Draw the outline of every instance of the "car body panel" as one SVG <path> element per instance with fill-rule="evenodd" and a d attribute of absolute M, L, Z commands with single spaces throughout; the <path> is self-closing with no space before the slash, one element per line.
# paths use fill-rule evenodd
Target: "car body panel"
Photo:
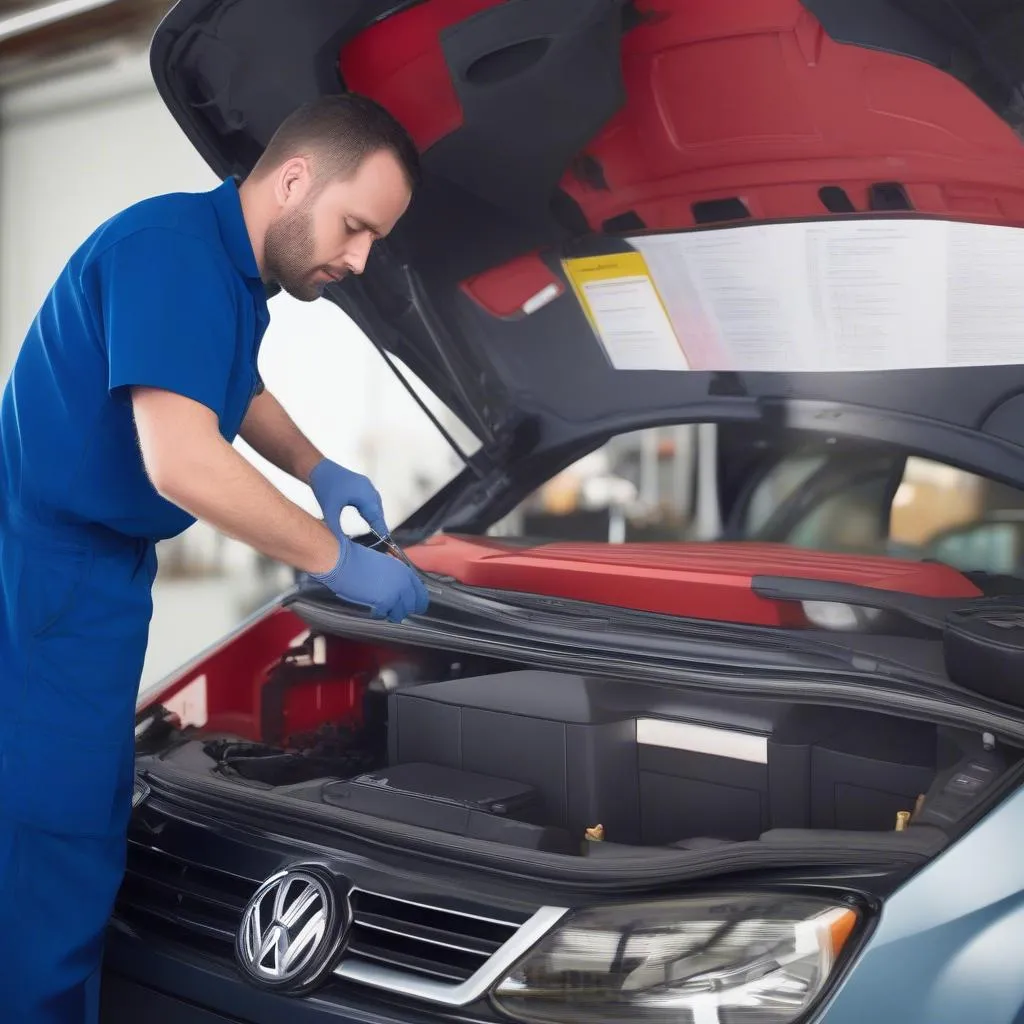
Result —
<path fill-rule="evenodd" d="M 862 1024 L 868 1015 L 879 1024 L 914 1022 L 933 1024 L 1019 1024 L 1024 1014 L 1024 962 L 1019 935 L 1024 924 L 1024 861 L 1019 854 L 1020 838 L 1024 833 L 1024 791 L 1018 791 L 960 840 L 923 869 L 886 901 L 879 925 L 821 1019 L 829 1024 Z"/>

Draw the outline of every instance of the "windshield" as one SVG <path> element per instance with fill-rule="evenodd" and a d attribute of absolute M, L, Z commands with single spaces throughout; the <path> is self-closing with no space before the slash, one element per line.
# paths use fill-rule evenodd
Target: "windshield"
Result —
<path fill-rule="evenodd" d="M 1024 576 L 1024 492 L 941 462 L 866 443 L 808 437 L 784 431 L 756 439 L 709 425 L 663 427 L 621 435 L 555 476 L 489 531 L 493 536 L 617 543 L 685 542 L 730 540 L 780 543 L 811 550 L 939 561 L 963 571 Z"/>

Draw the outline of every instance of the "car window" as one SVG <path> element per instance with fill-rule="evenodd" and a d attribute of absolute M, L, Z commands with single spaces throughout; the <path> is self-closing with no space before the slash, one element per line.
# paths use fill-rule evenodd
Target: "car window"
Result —
<path fill-rule="evenodd" d="M 891 481 L 887 474 L 876 472 L 857 482 L 833 492 L 817 504 L 780 539 L 797 547 L 826 551 L 872 554 L 886 554 L 888 538 L 888 525 L 885 511 Z"/>
<path fill-rule="evenodd" d="M 748 537 L 756 536 L 765 528 L 778 510 L 785 505 L 813 474 L 826 464 L 828 458 L 825 453 L 809 453 L 781 459 L 773 465 L 754 489 L 742 517 L 742 533 Z"/>
<path fill-rule="evenodd" d="M 612 542 L 678 541 L 689 538 L 696 504 L 696 469 L 698 458 L 698 432 L 695 426 L 683 425 L 647 429 L 616 436 L 598 449 L 563 470 L 525 499 L 517 508 L 489 531 L 492 536 L 526 536 L 537 539 Z"/>
<path fill-rule="evenodd" d="M 992 512 L 1024 503 L 1024 494 L 1014 489 L 1002 487 L 983 477 L 937 461 L 918 457 L 909 457 L 906 464 L 900 485 L 894 496 L 891 512 L 891 538 L 896 543 L 922 549 L 943 532 L 981 522 Z"/>
<path fill-rule="evenodd" d="M 556 475 L 489 531 L 491 535 L 614 543 L 668 542 L 722 539 L 723 531 L 705 525 L 727 519 L 729 539 L 768 541 L 806 549 L 945 561 L 961 569 L 1024 575 L 1021 538 L 1024 534 L 1024 492 L 935 460 L 849 442 L 833 446 L 794 437 L 788 453 L 756 466 L 757 477 L 740 489 L 738 507 L 707 514 L 709 501 L 717 501 L 717 454 L 695 425 L 657 428 L 620 435 Z M 786 450 L 786 435 L 774 440 L 772 451 Z M 1016 514 L 1022 523 L 1006 527 Z"/>
<path fill-rule="evenodd" d="M 751 509 L 746 522 L 759 526 L 745 533 L 750 539 L 768 539 L 810 549 L 940 560 L 963 570 L 1009 573 L 1024 571 L 1018 564 L 1019 526 L 989 521 L 1024 507 L 1024 492 L 935 460 L 913 456 L 906 457 L 896 491 L 882 461 L 877 472 L 850 471 L 848 484 L 843 486 L 843 462 L 850 454 L 837 452 L 827 488 L 788 522 L 786 529 L 766 537 L 765 525 L 780 521 L 779 510 Z M 807 455 L 781 459 L 764 480 L 789 473 L 802 487 L 809 479 Z M 791 487 L 778 507 L 793 501 L 798 489 Z M 826 465 L 821 456 L 812 473 Z"/>
<path fill-rule="evenodd" d="M 930 546 L 929 555 L 934 559 L 964 570 L 982 571 L 995 574 L 1013 575 L 1021 573 L 1020 554 L 1022 528 L 1024 523 L 1012 522 L 975 524 L 952 531 L 937 538 Z"/>

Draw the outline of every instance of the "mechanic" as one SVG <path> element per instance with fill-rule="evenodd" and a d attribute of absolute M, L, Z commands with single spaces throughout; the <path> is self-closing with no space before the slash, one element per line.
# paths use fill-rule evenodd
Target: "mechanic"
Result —
<path fill-rule="evenodd" d="M 133 782 L 134 712 L 148 638 L 156 541 L 177 535 L 198 519 L 319 580 L 340 597 L 396 622 L 427 609 L 427 594 L 415 572 L 394 557 L 351 542 L 341 530 L 341 509 L 354 506 L 375 531 L 387 535 L 380 496 L 367 478 L 325 459 L 258 379 L 257 353 L 268 322 L 268 286 L 277 286 L 303 302 L 316 299 L 327 284 L 364 268 L 373 241 L 386 236 L 406 210 L 420 171 L 414 143 L 386 111 L 361 96 L 331 96 L 302 108 L 285 120 L 244 182 L 229 179 L 209 193 L 162 195 L 130 207 L 99 227 L 69 259 L 29 330 L 0 403 L 0 1019 L 21 1024 L 79 1024 L 97 1019 L 102 937 L 123 875 Z M 238 435 L 272 463 L 310 485 L 323 513 L 322 522 L 292 503 L 231 446 Z"/>

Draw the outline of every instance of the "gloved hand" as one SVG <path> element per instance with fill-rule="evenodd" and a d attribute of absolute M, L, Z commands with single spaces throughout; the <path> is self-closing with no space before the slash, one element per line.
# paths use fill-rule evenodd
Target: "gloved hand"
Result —
<path fill-rule="evenodd" d="M 379 493 L 367 477 L 347 469 L 328 459 L 323 459 L 310 474 L 309 483 L 324 515 L 325 524 L 344 545 L 344 535 L 339 521 L 344 507 L 354 507 L 378 535 L 386 535 L 389 531 L 384 519 L 382 502 Z"/>
<path fill-rule="evenodd" d="M 386 618 L 395 623 L 399 623 L 412 614 L 423 614 L 428 607 L 429 597 L 421 580 L 407 565 L 391 556 L 366 548 L 342 536 L 339 559 L 334 569 L 326 574 L 313 576 L 343 600 L 368 607 L 374 618 Z"/>

